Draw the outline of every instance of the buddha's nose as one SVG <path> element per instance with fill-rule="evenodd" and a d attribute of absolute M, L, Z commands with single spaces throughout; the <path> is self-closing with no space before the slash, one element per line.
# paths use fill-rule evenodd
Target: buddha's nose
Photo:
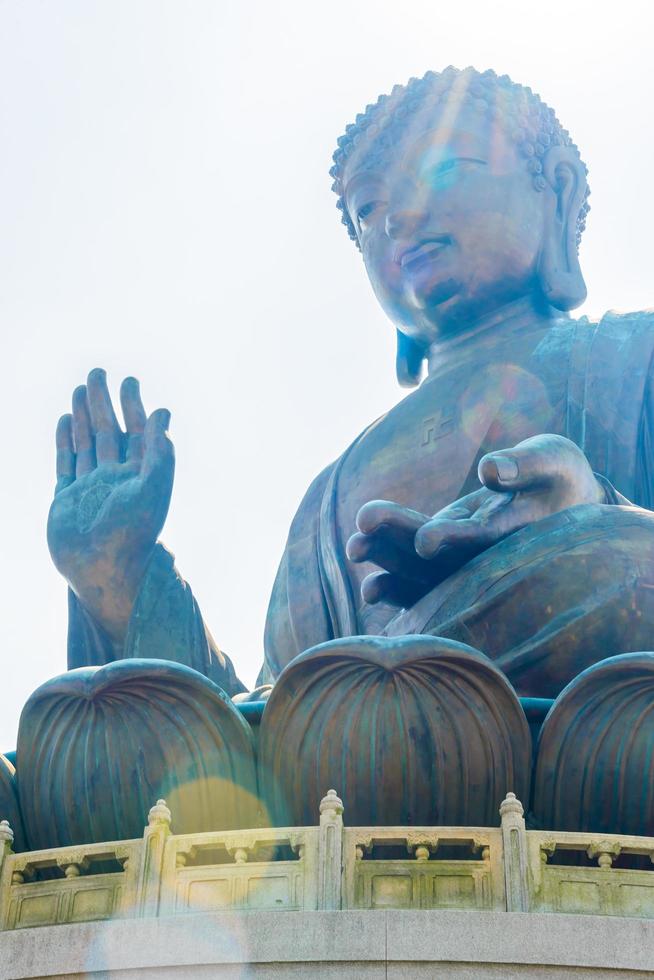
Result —
<path fill-rule="evenodd" d="M 424 224 L 426 217 L 426 212 L 419 210 L 398 210 L 389 211 L 386 217 L 386 233 L 389 238 L 394 239 L 399 239 L 407 237 Z"/>

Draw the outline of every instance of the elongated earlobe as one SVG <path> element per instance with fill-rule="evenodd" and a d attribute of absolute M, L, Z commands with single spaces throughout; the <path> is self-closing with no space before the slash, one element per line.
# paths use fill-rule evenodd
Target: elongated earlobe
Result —
<path fill-rule="evenodd" d="M 424 348 L 409 337 L 398 330 L 397 337 L 396 372 L 398 383 L 404 387 L 416 387 L 420 381 L 425 353 Z"/>
<path fill-rule="evenodd" d="M 574 309 L 585 300 L 587 293 L 579 261 L 577 247 L 577 219 L 586 196 L 587 186 L 585 168 L 575 153 L 568 147 L 552 147 L 546 154 L 543 161 L 543 175 L 548 185 L 545 190 L 552 199 L 546 215 L 543 243 L 538 270 L 541 290 L 549 305 L 563 311 Z"/>

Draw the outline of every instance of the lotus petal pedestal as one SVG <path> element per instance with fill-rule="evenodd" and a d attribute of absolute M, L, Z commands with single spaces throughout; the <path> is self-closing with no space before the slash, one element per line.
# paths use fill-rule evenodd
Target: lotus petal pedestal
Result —
<path fill-rule="evenodd" d="M 46 682 L 29 699 L 20 718 L 17 754 L 20 799 L 30 849 L 140 837 L 143 831 L 143 817 L 154 799 L 165 797 L 175 811 L 177 833 L 255 826 L 257 810 L 255 758 L 251 730 L 222 690 L 191 668 L 164 661 L 135 659 L 115 662 L 102 667 L 77 669 Z"/>
<path fill-rule="evenodd" d="M 566 687 L 554 703 L 545 721 L 539 738 L 534 793 L 534 814 L 540 825 L 555 830 L 578 830 L 617 834 L 654 835 L 654 652 L 638 652 L 609 658 L 587 669 Z"/>
<path fill-rule="evenodd" d="M 334 786 L 349 802 L 349 821 L 354 825 L 492 825 L 497 823 L 496 801 L 512 789 L 527 799 L 530 784 L 531 740 L 528 725 L 516 694 L 503 674 L 482 654 L 460 643 L 429 636 L 409 636 L 401 638 L 357 637 L 324 643 L 296 657 L 281 674 L 264 709 L 260 731 L 259 774 L 262 796 L 273 824 L 306 824 L 315 811 L 326 786 Z"/>

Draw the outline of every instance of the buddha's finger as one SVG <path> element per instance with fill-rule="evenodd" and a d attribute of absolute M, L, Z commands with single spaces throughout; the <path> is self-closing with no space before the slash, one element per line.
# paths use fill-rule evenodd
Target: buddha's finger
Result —
<path fill-rule="evenodd" d="M 410 552 L 398 547 L 394 541 L 384 535 L 384 527 L 369 536 L 358 532 L 351 536 L 346 545 L 346 553 L 348 558 L 355 563 L 369 562 L 390 573 L 423 584 L 429 584 L 431 580 L 431 572 L 428 564 L 418 557 L 412 544 Z"/>
<path fill-rule="evenodd" d="M 364 602 L 372 605 L 382 602 L 395 606 L 406 608 L 414 604 L 425 593 L 426 589 L 413 582 L 383 571 L 373 573 L 366 577 L 361 584 L 361 595 Z"/>
<path fill-rule="evenodd" d="M 453 520 L 435 519 L 424 525 L 417 533 L 415 539 L 415 548 L 418 555 L 429 562 L 437 561 L 443 565 L 444 574 L 440 577 L 445 577 L 476 555 L 501 539 L 503 531 L 498 522 L 481 522 L 473 519 L 467 520 Z"/>
<path fill-rule="evenodd" d="M 356 519 L 358 530 L 366 534 L 371 534 L 383 526 L 394 529 L 398 534 L 398 541 L 408 541 L 410 545 L 417 530 L 428 520 L 428 516 L 390 501 L 377 500 L 368 502 L 359 509 Z"/>
<path fill-rule="evenodd" d="M 445 507 L 432 516 L 431 520 L 442 519 L 454 520 L 469 519 L 488 500 L 489 492 L 487 488 L 483 486 L 481 488 L 468 494 Z"/>
<path fill-rule="evenodd" d="M 72 426 L 72 414 L 65 414 L 59 419 L 56 429 L 56 481 L 55 494 L 73 483 L 75 479 L 75 459 Z"/>
<path fill-rule="evenodd" d="M 400 558 L 396 555 L 394 560 L 387 553 L 389 549 L 377 531 L 367 535 L 361 532 L 355 532 L 348 540 L 346 544 L 346 555 L 349 560 L 355 563 L 373 562 L 391 570 L 396 570 L 400 563 Z"/>
<path fill-rule="evenodd" d="M 120 401 L 127 435 L 126 460 L 132 462 L 140 462 L 143 455 L 143 435 L 147 418 L 140 395 L 139 381 L 133 377 L 127 377 L 122 383 L 120 390 Z"/>
<path fill-rule="evenodd" d="M 121 458 L 122 433 L 114 411 L 106 380 L 106 373 L 103 369 L 97 368 L 90 372 L 87 381 L 87 393 L 90 417 L 96 444 L 96 455 L 98 463 L 119 462 Z"/>
<path fill-rule="evenodd" d="M 169 438 L 167 432 L 170 422 L 170 412 L 165 409 L 157 409 L 147 419 L 144 432 L 144 451 L 141 477 L 146 488 L 154 499 L 167 510 L 173 483 L 175 461 L 173 444 Z"/>
<path fill-rule="evenodd" d="M 74 390 L 72 398 L 72 427 L 76 457 L 76 476 L 80 477 L 96 468 L 95 442 L 90 418 L 86 386 L 82 385 Z"/>
<path fill-rule="evenodd" d="M 574 443 L 562 436 L 546 433 L 525 440 L 512 448 L 489 453 L 480 460 L 478 474 L 481 482 L 490 489 L 498 491 L 543 489 L 554 485 L 568 483 L 588 467 L 582 452 Z"/>

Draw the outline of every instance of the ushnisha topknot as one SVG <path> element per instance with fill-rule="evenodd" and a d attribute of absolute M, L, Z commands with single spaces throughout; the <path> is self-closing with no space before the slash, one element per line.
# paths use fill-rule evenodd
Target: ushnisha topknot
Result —
<path fill-rule="evenodd" d="M 359 246 L 356 230 L 348 213 L 343 196 L 343 175 L 346 163 L 356 156 L 362 168 L 381 169 L 389 159 L 392 151 L 408 130 L 415 136 L 432 127 L 435 116 L 444 105 L 456 101 L 470 105 L 482 114 L 492 116 L 517 145 L 533 178 L 533 187 L 540 192 L 546 185 L 541 161 L 550 146 L 557 145 L 571 147 L 582 163 L 578 149 L 551 109 L 529 88 L 514 82 L 506 75 L 498 76 L 491 69 L 481 73 L 471 67 L 461 70 L 450 66 L 441 73 L 429 71 L 421 78 L 411 78 L 406 85 L 396 85 L 389 95 L 382 95 L 351 123 L 337 142 L 330 174 L 334 180 L 332 188 L 338 196 L 337 207 L 351 239 Z M 577 245 L 579 245 L 589 209 L 588 188 L 577 218 Z"/>

